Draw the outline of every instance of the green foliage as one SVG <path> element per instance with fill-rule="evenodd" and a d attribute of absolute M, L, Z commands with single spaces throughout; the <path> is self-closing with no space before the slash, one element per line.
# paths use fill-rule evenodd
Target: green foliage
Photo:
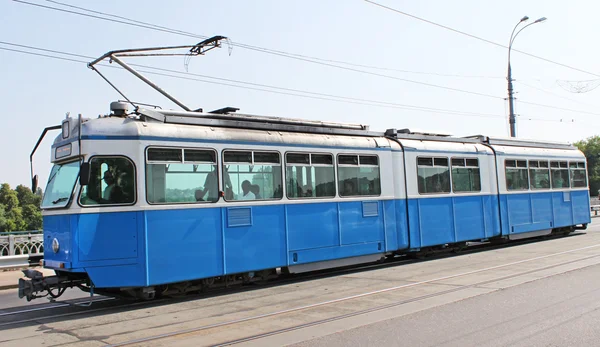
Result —
<path fill-rule="evenodd" d="M 27 187 L 20 185 L 14 190 L 10 188 L 9 184 L 3 183 L 0 188 L 0 232 L 20 231 L 29 230 L 38 230 L 42 228 L 42 216 L 40 208 L 42 197 L 42 192 L 39 188 L 35 194 Z"/>
<path fill-rule="evenodd" d="M 596 135 L 575 143 L 574 144 L 579 150 L 583 152 L 586 157 L 587 161 L 587 167 L 589 180 L 590 194 L 593 195 L 598 195 L 600 188 L 600 136 Z"/>

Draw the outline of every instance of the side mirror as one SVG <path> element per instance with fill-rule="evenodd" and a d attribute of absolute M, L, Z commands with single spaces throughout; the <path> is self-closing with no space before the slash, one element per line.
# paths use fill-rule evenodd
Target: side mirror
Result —
<path fill-rule="evenodd" d="M 38 186 L 38 175 L 34 175 L 34 177 L 32 179 L 32 192 L 35 194 L 37 190 Z"/>
<path fill-rule="evenodd" d="M 82 163 L 80 167 L 79 180 L 79 182 L 81 186 L 85 186 L 89 184 L 90 176 L 90 164 L 88 163 Z"/>

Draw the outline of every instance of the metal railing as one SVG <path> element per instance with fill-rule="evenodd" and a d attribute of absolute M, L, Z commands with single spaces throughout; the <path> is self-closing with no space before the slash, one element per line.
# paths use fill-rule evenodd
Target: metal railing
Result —
<path fill-rule="evenodd" d="M 35 263 L 41 259 L 43 255 L 43 235 L 42 231 L 21 231 L 17 232 L 0 233 L 0 269 L 2 269 L 29 266 L 31 262 Z"/>

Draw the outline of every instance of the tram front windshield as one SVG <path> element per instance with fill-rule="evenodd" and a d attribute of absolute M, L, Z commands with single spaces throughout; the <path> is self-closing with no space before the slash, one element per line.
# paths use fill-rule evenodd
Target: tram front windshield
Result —
<path fill-rule="evenodd" d="M 43 198 L 41 208 L 51 208 L 64 207 L 69 203 L 80 169 L 80 162 L 78 161 L 62 164 L 55 164 L 52 168 Z"/>

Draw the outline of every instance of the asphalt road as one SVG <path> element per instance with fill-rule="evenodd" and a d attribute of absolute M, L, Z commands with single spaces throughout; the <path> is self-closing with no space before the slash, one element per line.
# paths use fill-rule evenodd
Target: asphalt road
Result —
<path fill-rule="evenodd" d="M 19 299 L 17 289 L 10 289 L 6 290 L 0 290 L 0 310 L 12 308 L 22 308 L 24 309 L 30 307 L 30 308 L 37 307 L 43 304 L 47 304 L 48 300 L 44 298 L 40 299 L 36 299 L 30 302 L 27 302 L 26 299 Z M 58 299 L 61 301 L 80 298 L 85 298 L 89 297 L 89 293 L 86 293 L 78 289 L 72 289 L 67 291 Z"/>
<path fill-rule="evenodd" d="M 600 264 L 545 278 L 447 304 L 400 317 L 386 320 L 352 329 L 338 332 L 292 345 L 296 347 L 343 346 L 487 346 L 491 347 L 502 346 L 600 346 Z M 600 223 L 590 224 L 585 233 L 596 233 L 600 231 Z M 305 331 L 306 336 L 319 336 L 321 327 L 315 327 L 311 330 Z"/>
<path fill-rule="evenodd" d="M 297 347 L 309 346 L 313 347 L 322 346 L 476 346 L 600 346 L 600 275 L 600 264 L 578 270 L 547 278 L 426 310 L 394 319 L 387 320 L 296 344 Z"/>

